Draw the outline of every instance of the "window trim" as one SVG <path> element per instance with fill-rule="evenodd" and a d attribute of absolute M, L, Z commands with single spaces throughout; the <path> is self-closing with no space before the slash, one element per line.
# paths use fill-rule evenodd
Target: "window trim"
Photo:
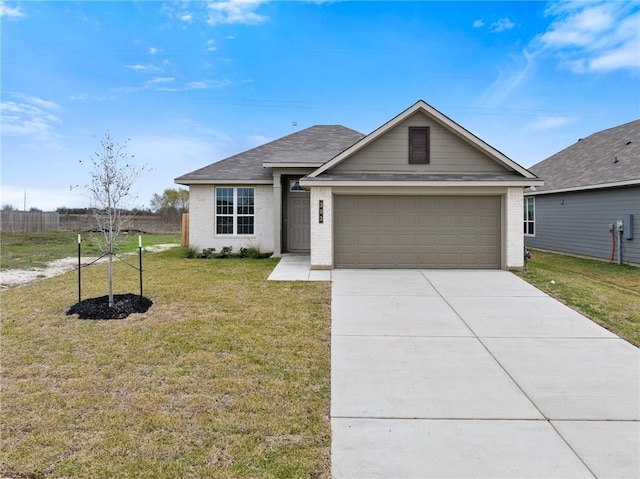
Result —
<path fill-rule="evenodd" d="M 529 237 L 535 237 L 536 233 L 536 227 L 535 223 L 536 221 L 535 200 L 535 196 L 524 196 L 523 220 L 523 224 L 524 236 Z M 529 202 L 531 202 L 533 207 L 533 217 L 531 220 L 529 217 Z M 527 232 L 529 231 L 528 225 L 532 225 L 532 233 Z"/>
<path fill-rule="evenodd" d="M 251 186 L 221 186 L 214 189 L 214 235 L 218 237 L 248 237 L 255 236 L 256 227 L 255 220 L 256 216 L 255 207 L 255 188 Z M 227 213 L 218 213 L 218 190 L 228 189 L 232 190 L 232 210 L 231 214 Z M 240 208 L 248 205 L 240 205 L 238 200 L 239 196 L 239 189 L 249 189 L 252 193 L 253 203 L 249 205 L 252 209 L 252 213 L 239 213 Z M 232 218 L 232 233 L 218 233 L 218 227 L 219 218 Z M 238 233 L 239 227 L 239 218 L 253 218 L 252 233 Z"/>
<path fill-rule="evenodd" d="M 426 126 L 411 126 L 408 128 L 409 134 L 409 156 L 408 160 L 409 164 L 430 164 L 430 127 Z M 419 145 L 414 144 L 418 141 L 423 141 L 424 139 L 426 151 L 423 152 L 417 149 Z M 418 138 L 418 133 L 422 133 L 425 138 Z M 419 155 L 415 154 L 419 152 Z"/>

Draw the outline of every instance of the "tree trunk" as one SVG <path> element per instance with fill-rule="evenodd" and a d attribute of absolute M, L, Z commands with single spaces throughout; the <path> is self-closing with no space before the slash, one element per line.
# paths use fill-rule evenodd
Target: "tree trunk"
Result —
<path fill-rule="evenodd" d="M 109 269 L 108 267 L 108 279 L 109 297 L 108 299 L 109 303 L 109 307 L 114 307 L 113 280 L 113 254 L 110 250 L 108 260 Z"/>

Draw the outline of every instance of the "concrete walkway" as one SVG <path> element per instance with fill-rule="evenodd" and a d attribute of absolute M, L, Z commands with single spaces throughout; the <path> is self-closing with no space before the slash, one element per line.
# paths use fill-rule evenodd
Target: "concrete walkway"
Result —
<path fill-rule="evenodd" d="M 507 271 L 332 270 L 332 388 L 331 392 L 332 468 L 333 478 L 640 478 L 640 351 Z"/>
<path fill-rule="evenodd" d="M 310 270 L 310 256 L 307 254 L 283 254 L 281 259 L 267 279 L 273 281 L 331 281 L 331 270 Z"/>

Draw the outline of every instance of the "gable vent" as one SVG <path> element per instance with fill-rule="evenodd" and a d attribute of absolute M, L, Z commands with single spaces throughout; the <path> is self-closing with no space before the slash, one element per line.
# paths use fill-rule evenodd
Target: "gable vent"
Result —
<path fill-rule="evenodd" d="M 430 146 L 430 127 L 409 127 L 409 164 L 428 164 L 430 161 L 430 152 L 429 154 Z"/>

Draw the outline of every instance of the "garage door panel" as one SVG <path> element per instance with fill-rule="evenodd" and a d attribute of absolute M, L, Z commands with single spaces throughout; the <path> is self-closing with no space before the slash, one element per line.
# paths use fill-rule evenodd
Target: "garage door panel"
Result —
<path fill-rule="evenodd" d="M 499 237 L 496 235 L 481 235 L 480 240 L 480 246 L 495 247 L 499 246 Z"/>
<path fill-rule="evenodd" d="M 448 214 L 440 216 L 437 219 L 437 225 L 442 228 L 455 228 L 459 225 L 458 224 L 457 218 Z"/>
<path fill-rule="evenodd" d="M 337 267 L 387 268 L 498 268 L 500 264 L 500 197 L 404 196 L 336 196 L 334 201 L 335 227 L 335 263 Z"/>
<path fill-rule="evenodd" d="M 500 225 L 500 219 L 498 218 L 480 218 L 480 222 L 479 227 L 482 228 L 492 228 L 499 229 Z"/>

